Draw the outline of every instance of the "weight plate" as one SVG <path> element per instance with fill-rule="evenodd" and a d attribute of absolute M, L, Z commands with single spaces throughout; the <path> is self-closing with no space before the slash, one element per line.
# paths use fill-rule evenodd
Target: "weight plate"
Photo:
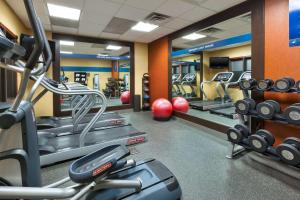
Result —
<path fill-rule="evenodd" d="M 259 116 L 260 116 L 266 119 L 272 119 L 275 113 L 275 111 L 272 105 L 268 103 L 264 102 L 259 103 L 256 107 L 256 111 L 258 112 Z"/>
<path fill-rule="evenodd" d="M 292 106 L 294 105 L 287 107 L 284 111 L 283 113 L 288 122 L 295 123 L 296 123 L 300 122 L 300 107 L 296 106 Z"/>
<path fill-rule="evenodd" d="M 247 113 L 248 115 L 249 110 L 249 106 L 250 106 L 248 102 L 244 100 L 239 100 L 235 103 L 236 111 L 237 113 L 246 115 Z"/>
<path fill-rule="evenodd" d="M 276 151 L 278 155 L 281 159 L 282 161 L 286 162 L 286 163 L 291 165 L 296 166 L 300 164 L 300 151 L 292 145 L 290 144 L 285 144 L 285 143 L 277 146 Z"/>
<path fill-rule="evenodd" d="M 259 80 L 257 84 L 257 88 L 258 90 L 263 91 L 267 90 L 269 88 L 268 83 L 264 80 Z"/>
<path fill-rule="evenodd" d="M 295 103 L 290 106 L 293 106 L 300 107 L 300 103 Z"/>
<path fill-rule="evenodd" d="M 245 125 L 243 124 L 236 124 L 234 127 L 235 129 L 240 130 L 243 135 L 244 138 L 245 136 L 245 138 L 249 136 L 250 134 L 249 128 Z"/>
<path fill-rule="evenodd" d="M 243 135 L 240 130 L 239 130 L 235 128 L 229 128 L 226 133 L 227 133 L 228 140 L 232 142 L 232 143 L 236 143 L 237 144 L 241 142 L 243 138 Z"/>
<path fill-rule="evenodd" d="M 300 139 L 295 137 L 289 137 L 283 140 L 284 145 L 285 144 L 288 144 L 295 145 L 296 148 L 300 149 Z"/>
<path fill-rule="evenodd" d="M 298 80 L 295 85 L 298 91 L 300 91 L 300 80 Z"/>
<path fill-rule="evenodd" d="M 275 138 L 274 138 L 273 134 L 268 131 L 264 129 L 259 129 L 261 130 L 258 130 L 255 134 L 260 136 L 264 138 L 265 138 L 265 139 L 267 142 L 268 146 L 272 146 L 275 142 Z"/>
<path fill-rule="evenodd" d="M 286 79 L 280 79 L 276 81 L 275 82 L 274 87 L 275 85 L 276 90 L 282 91 L 284 92 L 289 91 L 290 87 L 290 84 L 288 80 Z"/>
<path fill-rule="evenodd" d="M 280 106 L 279 102 L 278 102 L 274 100 L 267 100 L 264 102 L 269 103 L 273 105 L 275 109 L 275 113 L 281 112 L 280 111 Z"/>
<path fill-rule="evenodd" d="M 249 136 L 249 143 L 252 149 L 258 152 L 262 153 L 266 152 L 267 149 L 269 145 L 268 144 L 264 137 L 261 136 L 256 134 L 252 134 L 254 135 Z"/>
<path fill-rule="evenodd" d="M 251 88 L 251 84 L 249 80 L 242 80 L 240 83 L 240 88 L 244 90 L 249 90 Z"/>

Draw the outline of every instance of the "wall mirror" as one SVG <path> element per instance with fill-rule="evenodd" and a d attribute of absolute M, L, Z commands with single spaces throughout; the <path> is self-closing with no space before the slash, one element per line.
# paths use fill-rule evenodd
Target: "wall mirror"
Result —
<path fill-rule="evenodd" d="M 223 125 L 228 126 L 233 126 L 239 122 L 235 111 L 234 103 L 238 100 L 244 98 L 244 94 L 238 86 L 238 82 L 242 79 L 247 79 L 251 77 L 251 13 L 249 12 L 199 30 L 177 38 L 172 41 L 172 57 L 171 55 L 172 68 L 172 97 L 180 96 L 186 98 L 190 104 L 190 108 L 187 114 L 196 117 Z"/>

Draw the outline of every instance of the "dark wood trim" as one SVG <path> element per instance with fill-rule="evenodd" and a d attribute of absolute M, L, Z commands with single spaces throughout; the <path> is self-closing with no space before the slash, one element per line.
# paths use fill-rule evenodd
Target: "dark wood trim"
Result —
<path fill-rule="evenodd" d="M 210 121 L 206 120 L 202 118 L 197 117 L 184 113 L 174 111 L 174 116 L 178 117 L 191 122 L 204 126 L 208 128 L 213 129 L 217 131 L 225 133 L 230 127 L 228 126 L 223 125 Z"/>
<path fill-rule="evenodd" d="M 238 61 L 247 59 L 251 59 L 251 56 L 245 56 L 243 57 L 237 57 L 229 58 L 231 62 L 232 61 Z"/>
<path fill-rule="evenodd" d="M 18 36 L 14 33 L 7 27 L 2 23 L 0 21 L 0 29 L 2 29 L 5 33 L 6 37 L 12 40 L 17 40 L 18 38 Z"/>
<path fill-rule="evenodd" d="M 265 1 L 259 0 L 252 0 L 251 9 L 251 18 L 252 40 L 252 46 L 251 51 L 252 55 L 252 78 L 256 79 L 257 80 L 264 79 L 265 56 L 265 38 L 264 40 L 265 34 Z M 263 94 L 255 91 L 251 91 L 251 97 L 257 102 L 265 100 Z M 254 132 L 256 128 L 260 122 L 256 119 L 255 118 L 251 118 L 251 128 Z"/>
<path fill-rule="evenodd" d="M 172 40 L 169 40 L 168 38 L 168 53 L 169 51 L 168 58 L 168 84 L 169 82 L 168 87 L 168 98 L 170 102 L 172 99 L 172 54 L 171 56 L 172 48 Z"/>
<path fill-rule="evenodd" d="M 203 82 L 204 70 L 203 56 L 203 52 L 204 51 L 200 52 L 200 57 L 201 61 L 200 59 L 201 64 L 200 71 L 200 84 Z M 203 100 L 203 96 L 204 96 L 202 92 L 201 91 L 200 89 L 200 100 Z"/>
<path fill-rule="evenodd" d="M 200 21 L 190 25 L 182 29 L 172 33 L 168 36 L 170 40 L 172 40 L 183 36 L 193 32 L 198 31 L 202 29 L 210 26 L 227 20 L 237 16 L 251 11 L 251 2 L 253 1 L 246 1 L 242 3 L 227 9 L 216 14 L 206 18 Z"/>
<path fill-rule="evenodd" d="M 92 43 L 107 44 L 111 44 L 129 47 L 130 49 L 130 87 L 131 99 L 134 99 L 135 89 L 135 71 L 134 52 L 135 52 L 134 48 L 134 44 L 133 42 L 129 42 L 116 40 L 97 38 L 82 36 L 57 33 L 53 33 L 52 38 L 58 42 L 60 40 L 68 40 L 81 42 Z M 54 95 L 53 98 L 53 103 L 54 115 L 57 116 L 65 116 L 70 115 L 70 112 L 66 111 L 61 111 L 60 100 L 60 96 L 58 95 Z M 58 81 L 60 76 L 60 50 L 59 45 L 55 45 L 59 47 L 55 49 L 56 55 L 55 63 L 53 69 L 53 79 Z M 132 108 L 134 104 L 133 100 L 130 105 L 123 105 L 117 106 L 107 107 L 106 111 Z M 99 110 L 97 109 L 92 109 L 92 112 L 96 112 Z"/>

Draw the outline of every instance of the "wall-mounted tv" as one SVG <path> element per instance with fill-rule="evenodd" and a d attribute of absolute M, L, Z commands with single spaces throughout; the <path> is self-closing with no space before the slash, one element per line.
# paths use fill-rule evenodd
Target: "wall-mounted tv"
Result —
<path fill-rule="evenodd" d="M 229 63 L 230 61 L 229 57 L 210 57 L 209 60 L 209 67 L 212 68 L 224 68 L 229 67 Z"/>

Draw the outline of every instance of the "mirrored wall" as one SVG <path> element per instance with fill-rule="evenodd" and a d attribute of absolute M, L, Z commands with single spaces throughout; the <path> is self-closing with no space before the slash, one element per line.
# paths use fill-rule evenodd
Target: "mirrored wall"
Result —
<path fill-rule="evenodd" d="M 234 104 L 238 99 L 243 99 L 245 95 L 239 88 L 238 83 L 241 79 L 249 79 L 251 76 L 251 13 L 244 14 L 211 26 L 199 30 L 179 38 L 172 40 L 172 97 L 181 96 L 187 99 L 190 104 L 190 108 L 187 114 L 196 117 L 217 123 L 227 126 L 233 126 L 238 123 L 238 116 L 235 112 Z"/>
<path fill-rule="evenodd" d="M 85 86 L 91 89 L 102 91 L 107 98 L 109 107 L 129 104 L 130 102 L 122 102 L 120 98 L 121 94 L 126 91 L 130 91 L 130 70 L 131 66 L 130 59 L 130 47 L 125 46 L 106 44 L 93 43 L 79 42 L 67 40 L 60 40 L 60 81 L 65 84 L 72 84 L 77 83 Z M 67 111 L 71 109 L 73 105 L 82 98 L 79 96 L 70 96 L 64 95 L 60 97 L 61 111 Z M 99 106 L 101 102 L 95 106 L 95 107 Z"/>

